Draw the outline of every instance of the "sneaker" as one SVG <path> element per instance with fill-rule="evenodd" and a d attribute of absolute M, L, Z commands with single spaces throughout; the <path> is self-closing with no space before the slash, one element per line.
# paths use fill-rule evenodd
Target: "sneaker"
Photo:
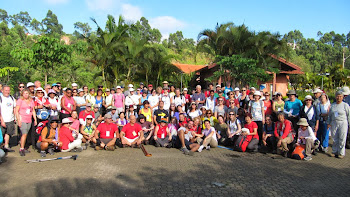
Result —
<path fill-rule="evenodd" d="M 201 145 L 198 150 L 198 152 L 203 152 L 201 151 L 205 148 L 203 147 L 205 146 Z"/>
<path fill-rule="evenodd" d="M 284 151 L 282 154 L 283 157 L 287 157 L 288 155 L 288 151 Z"/>
<path fill-rule="evenodd" d="M 45 151 L 41 151 L 40 153 L 41 157 L 46 157 L 46 152 Z"/>
<path fill-rule="evenodd" d="M 31 152 L 27 149 L 24 149 L 25 153 L 29 153 Z"/>
<path fill-rule="evenodd" d="M 96 146 L 95 148 L 96 152 L 97 150 L 101 150 L 104 149 L 99 146 Z"/>
<path fill-rule="evenodd" d="M 158 141 L 156 141 L 155 144 L 156 147 L 160 147 L 160 145 Z"/>
<path fill-rule="evenodd" d="M 132 143 L 131 148 L 135 148 L 135 144 L 133 144 Z"/>
<path fill-rule="evenodd" d="M 6 148 L 5 146 L 4 151 L 7 152 L 15 152 L 15 150 L 10 149 L 12 148 Z"/>
<path fill-rule="evenodd" d="M 25 156 L 25 152 L 24 149 L 20 149 L 19 152 L 20 156 Z"/>
<path fill-rule="evenodd" d="M 108 146 L 107 145 L 106 150 L 110 151 L 114 151 L 115 149 L 115 147 L 113 146 Z"/>
<path fill-rule="evenodd" d="M 150 145 L 149 140 L 145 140 L 144 143 L 145 145 L 149 145 L 149 143 Z"/>
<path fill-rule="evenodd" d="M 344 155 L 338 155 L 338 157 L 336 158 L 343 159 L 344 157 Z"/>
<path fill-rule="evenodd" d="M 84 151 L 85 150 L 88 148 L 89 144 L 90 143 L 85 143 L 85 145 L 83 147 Z"/>
<path fill-rule="evenodd" d="M 185 155 L 189 155 L 189 151 L 190 152 L 186 147 L 182 147 L 181 149 L 180 147 L 180 151 L 182 151 Z"/>
<path fill-rule="evenodd" d="M 166 145 L 166 148 L 172 148 L 172 146 L 173 145 L 170 144 Z"/>
<path fill-rule="evenodd" d="M 206 150 L 210 150 L 210 145 L 208 145 L 207 147 L 206 145 Z"/>
<path fill-rule="evenodd" d="M 328 147 L 327 147 L 323 149 L 323 152 L 326 153 L 328 152 Z"/>
<path fill-rule="evenodd" d="M 76 151 L 74 152 L 82 152 L 83 148 L 81 147 L 73 149 Z"/>
<path fill-rule="evenodd" d="M 54 155 L 55 154 L 53 149 L 51 147 L 49 150 L 48 148 L 48 152 L 50 155 Z"/>
<path fill-rule="evenodd" d="M 316 156 L 317 155 L 317 151 L 315 150 L 311 153 Z"/>
<path fill-rule="evenodd" d="M 306 161 L 311 161 L 312 159 L 312 157 L 310 156 L 308 156 L 303 159 Z"/>

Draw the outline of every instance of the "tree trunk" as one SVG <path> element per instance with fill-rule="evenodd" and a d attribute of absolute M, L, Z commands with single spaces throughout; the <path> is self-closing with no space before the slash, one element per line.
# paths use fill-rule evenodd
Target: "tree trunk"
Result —
<path fill-rule="evenodd" d="M 105 88 L 106 86 L 106 82 L 104 70 L 104 66 L 102 66 L 102 74 L 104 85 Z"/>

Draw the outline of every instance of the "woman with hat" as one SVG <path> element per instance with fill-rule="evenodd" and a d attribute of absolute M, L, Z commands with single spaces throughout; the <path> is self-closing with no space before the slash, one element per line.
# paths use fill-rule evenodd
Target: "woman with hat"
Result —
<path fill-rule="evenodd" d="M 48 100 L 50 104 L 50 116 L 58 116 L 58 112 L 60 108 L 60 105 L 58 100 L 56 91 L 55 91 L 52 89 L 51 88 L 48 92 Z"/>
<path fill-rule="evenodd" d="M 305 104 L 302 107 L 299 113 L 301 119 L 302 118 L 306 118 L 310 127 L 312 128 L 316 137 L 317 130 L 318 132 L 319 122 L 320 112 L 318 107 L 316 107 L 312 104 L 313 100 L 312 96 L 308 95 L 307 95 L 304 100 Z"/>
<path fill-rule="evenodd" d="M 248 111 L 251 115 L 252 113 L 252 120 L 256 123 L 258 127 L 259 142 L 260 146 L 262 144 L 263 134 L 263 124 L 265 124 L 265 119 L 264 106 L 264 102 L 260 100 L 261 96 L 261 94 L 259 91 L 255 91 L 254 94 L 254 100 L 251 100 L 249 103 L 249 107 Z"/>
<path fill-rule="evenodd" d="M 155 146 L 158 147 L 165 147 L 170 148 L 171 146 L 170 141 L 171 143 L 172 137 L 170 131 L 167 124 L 168 124 L 167 120 L 164 118 L 162 118 L 160 122 L 155 128 L 154 134 Z"/>
<path fill-rule="evenodd" d="M 284 112 L 287 114 L 287 118 L 291 121 L 293 125 L 293 128 L 296 132 L 298 129 L 297 123 L 299 119 L 299 113 L 303 105 L 301 101 L 296 97 L 296 91 L 294 90 L 289 90 L 287 94 L 287 95 L 289 98 L 289 100 L 285 102 L 284 108 Z"/>
<path fill-rule="evenodd" d="M 79 152 L 82 151 L 81 145 L 82 141 L 82 135 L 77 135 L 74 137 L 73 138 L 72 132 L 69 127 L 72 123 L 72 120 L 69 118 L 64 118 L 62 121 L 62 125 L 59 130 L 59 138 L 62 143 L 62 152 L 66 152 L 70 151 L 74 149 Z"/>
<path fill-rule="evenodd" d="M 319 142 L 314 134 L 313 129 L 310 127 L 308 122 L 306 118 L 300 118 L 300 119 L 297 124 L 299 126 L 298 133 L 298 138 L 296 146 L 297 145 L 305 145 L 305 150 L 306 156 L 303 160 L 308 161 L 312 160 L 312 152 L 319 147 Z"/>
<path fill-rule="evenodd" d="M 85 124 L 80 127 L 80 133 L 83 135 L 82 142 L 85 143 L 85 149 L 87 148 L 90 142 L 94 142 L 92 143 L 96 144 L 96 139 L 94 137 L 96 129 L 96 127 L 93 123 L 94 119 L 92 115 L 87 115 L 86 119 L 85 120 Z"/>
<path fill-rule="evenodd" d="M 36 113 L 34 109 L 34 104 L 33 100 L 30 96 L 29 89 L 25 89 L 21 91 L 21 95 L 16 104 L 15 111 L 14 111 L 16 116 L 17 122 L 21 132 L 20 147 L 20 151 L 19 149 L 20 156 L 25 156 L 25 152 L 24 148 L 28 133 L 29 132 L 32 125 L 33 123 L 35 127 L 37 123 Z M 32 122 L 32 118 L 34 119 L 34 123 Z"/>
<path fill-rule="evenodd" d="M 333 140 L 332 153 L 329 155 L 333 157 L 336 156 L 341 159 L 344 158 L 345 154 L 345 145 L 347 136 L 348 126 L 348 125 L 350 121 L 350 109 L 349 105 L 342 101 L 344 96 L 342 91 L 337 91 L 336 94 L 336 102 L 332 104 L 329 113 L 329 117 L 327 120 L 328 128 L 330 128 Z"/>
<path fill-rule="evenodd" d="M 42 130 L 38 140 L 36 144 L 37 148 L 41 149 L 40 155 L 41 153 L 41 157 L 46 157 L 46 153 L 47 151 L 50 155 L 54 155 L 54 150 L 58 150 L 62 147 L 62 143 L 60 140 L 59 136 L 58 125 L 59 121 L 58 116 L 51 116 L 49 120 L 49 122 Z"/>

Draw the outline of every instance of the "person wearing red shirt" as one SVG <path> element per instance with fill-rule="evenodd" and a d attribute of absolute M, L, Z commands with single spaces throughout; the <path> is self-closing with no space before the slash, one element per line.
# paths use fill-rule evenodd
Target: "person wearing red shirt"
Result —
<path fill-rule="evenodd" d="M 144 140 L 142 129 L 140 124 L 136 123 L 136 117 L 133 115 L 132 114 L 129 118 L 129 120 L 130 122 L 124 126 L 120 134 L 121 138 L 121 141 L 123 145 L 123 147 L 128 146 L 133 147 L 131 148 L 135 147 L 136 144 L 138 148 L 139 148 L 141 144 L 142 140 Z"/>
<path fill-rule="evenodd" d="M 106 114 L 104 117 L 105 119 L 104 123 L 100 123 L 97 128 L 95 133 L 96 145 L 95 150 L 100 150 L 104 149 L 107 150 L 114 151 L 116 142 L 119 137 L 118 126 L 112 122 L 112 118 L 110 114 Z"/>
<path fill-rule="evenodd" d="M 95 119 L 95 114 L 91 109 L 92 104 L 91 103 L 87 103 L 86 105 L 86 109 L 80 112 L 79 115 L 79 121 L 81 125 L 85 125 L 86 123 L 86 118 L 89 114 L 90 115 Z"/>
<path fill-rule="evenodd" d="M 66 152 L 70 151 L 74 149 L 76 153 L 77 152 L 81 152 L 82 150 L 81 144 L 82 142 L 82 135 L 80 134 L 76 135 L 76 138 L 73 137 L 72 132 L 69 128 L 72 123 L 72 120 L 68 118 L 64 118 L 62 121 L 62 125 L 59 131 L 59 138 L 62 143 L 62 147 L 61 150 L 62 152 Z"/>
<path fill-rule="evenodd" d="M 180 113 L 179 116 L 179 127 L 184 127 L 187 123 L 188 125 L 188 121 L 184 113 Z"/>
<path fill-rule="evenodd" d="M 277 145 L 278 151 L 285 157 L 287 157 L 287 154 L 289 150 L 288 145 L 289 144 L 293 142 L 292 125 L 292 124 L 289 120 L 285 119 L 283 112 L 280 112 L 277 114 L 278 120 L 275 124 L 275 129 L 274 134 L 277 140 L 278 140 Z"/>
<path fill-rule="evenodd" d="M 272 108 L 273 102 L 270 98 L 270 94 L 267 92 L 264 93 L 265 98 L 264 102 L 264 106 L 265 118 L 268 115 L 272 115 L 273 110 Z"/>
<path fill-rule="evenodd" d="M 258 133 L 258 125 L 253 121 L 252 120 L 252 114 L 250 113 L 246 113 L 245 115 L 245 119 L 246 123 L 244 126 L 245 128 L 249 129 L 249 133 L 242 133 L 242 135 L 246 135 L 247 137 L 250 141 L 247 147 L 247 150 L 254 151 L 254 152 L 258 151 L 259 136 Z"/>
<path fill-rule="evenodd" d="M 171 148 L 171 141 L 172 137 L 171 135 L 168 127 L 166 118 L 162 118 L 160 122 L 155 128 L 154 136 L 155 144 L 156 147 L 164 147 Z"/>

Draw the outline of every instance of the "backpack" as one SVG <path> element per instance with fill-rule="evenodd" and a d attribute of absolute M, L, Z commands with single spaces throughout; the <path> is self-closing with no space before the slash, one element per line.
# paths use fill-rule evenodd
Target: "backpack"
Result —
<path fill-rule="evenodd" d="M 13 102 L 15 102 L 15 100 L 13 96 L 11 95 L 9 95 Z M 4 95 L 1 95 L 0 98 L 0 105 L 2 102 L 2 96 Z"/>
<path fill-rule="evenodd" d="M 48 127 L 48 122 L 50 121 L 46 120 L 41 122 L 37 125 L 35 132 L 35 140 L 36 138 L 35 142 L 36 141 L 40 140 L 41 142 L 41 134 L 42 130 L 46 127 Z M 46 136 L 47 137 L 48 137 L 50 133 L 49 134 L 49 129 Z"/>
<path fill-rule="evenodd" d="M 237 140 L 234 146 L 234 150 L 241 152 L 245 152 L 249 143 L 250 143 L 251 139 L 248 139 L 252 137 L 248 136 L 245 136 L 241 135 Z"/>
<path fill-rule="evenodd" d="M 305 152 L 305 145 L 299 145 L 298 147 L 297 145 L 291 155 L 291 158 L 299 160 L 303 160 L 306 155 Z"/>
<path fill-rule="evenodd" d="M 36 109 L 36 115 L 38 119 L 43 120 L 48 120 L 48 119 L 50 116 L 49 110 L 47 108 L 43 107 L 42 109 Z M 34 101 L 35 103 L 35 98 L 33 99 Z M 44 98 L 43 98 L 43 99 L 47 100 Z"/>

